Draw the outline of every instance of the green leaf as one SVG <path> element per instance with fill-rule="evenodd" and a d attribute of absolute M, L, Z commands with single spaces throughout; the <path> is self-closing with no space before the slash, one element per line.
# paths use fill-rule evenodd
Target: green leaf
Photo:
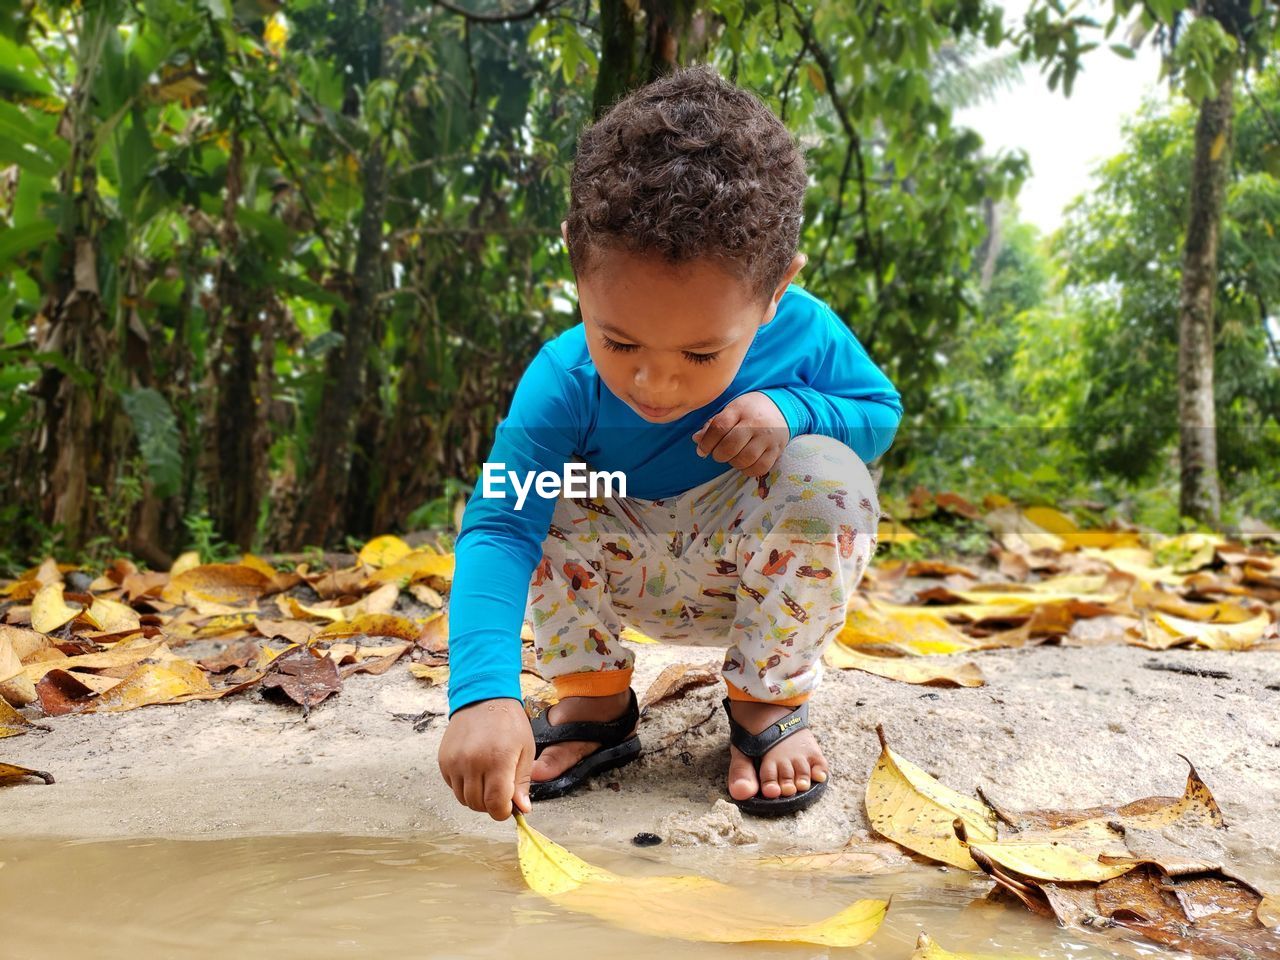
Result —
<path fill-rule="evenodd" d="M 1135 50 L 1127 44 L 1115 43 L 1110 45 L 1110 49 L 1117 55 L 1128 60 L 1133 60 L 1135 57 Z"/>
<path fill-rule="evenodd" d="M 45 221 L 0 230 L 0 264 L 4 264 L 18 256 L 51 240 L 56 236 L 57 228 L 54 223 Z"/>
<path fill-rule="evenodd" d="M 124 407 L 132 421 L 142 457 L 147 464 L 156 495 L 162 497 L 171 496 L 180 489 L 182 477 L 182 456 L 180 436 L 174 414 L 167 400 L 157 391 L 150 387 L 122 393 Z"/>

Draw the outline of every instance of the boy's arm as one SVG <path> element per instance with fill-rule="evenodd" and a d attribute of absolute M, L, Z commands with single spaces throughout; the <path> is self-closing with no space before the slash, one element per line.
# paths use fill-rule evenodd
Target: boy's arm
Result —
<path fill-rule="evenodd" d="M 827 308 L 818 316 L 819 338 L 813 375 L 807 385 L 770 388 L 760 391 L 772 399 L 784 416 L 793 437 L 803 434 L 819 434 L 837 439 L 849 446 L 865 463 L 873 461 L 887 450 L 892 442 L 903 413 L 900 394 L 881 370 L 875 365 L 853 333 Z"/>
<path fill-rule="evenodd" d="M 519 637 L 527 603 L 529 582 L 539 560 L 556 502 L 530 489 L 519 511 L 515 508 L 517 495 L 510 481 L 494 488 L 505 493 L 505 499 L 483 497 L 483 475 L 467 505 L 456 547 L 456 563 L 449 604 L 450 661 L 449 714 L 475 701 L 505 697 L 520 700 L 521 645 Z M 508 417 L 500 423 L 488 460 L 505 479 L 512 470 L 522 479 L 547 470 L 562 475 L 565 463 L 573 458 L 578 439 L 578 416 L 583 406 L 574 385 L 544 348 L 534 359 L 517 386 Z"/>

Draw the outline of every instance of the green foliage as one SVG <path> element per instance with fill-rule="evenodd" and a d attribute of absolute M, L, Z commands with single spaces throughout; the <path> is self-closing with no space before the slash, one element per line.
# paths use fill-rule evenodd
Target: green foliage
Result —
<path fill-rule="evenodd" d="M 177 492 L 182 478 L 182 455 L 176 417 L 163 395 L 150 387 L 124 392 L 122 396 L 125 409 L 133 423 L 141 454 L 148 467 L 154 495 L 160 497 L 170 496 Z"/>
<path fill-rule="evenodd" d="M 187 540 L 184 549 L 197 551 L 201 564 L 214 563 L 227 563 L 235 561 L 242 553 L 236 545 L 225 543 L 218 534 L 215 521 L 202 510 L 200 513 L 187 515 L 182 520 L 187 533 Z"/>

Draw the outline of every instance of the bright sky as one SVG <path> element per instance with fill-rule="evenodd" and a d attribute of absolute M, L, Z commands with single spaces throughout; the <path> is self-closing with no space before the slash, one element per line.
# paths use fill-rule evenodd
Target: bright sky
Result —
<path fill-rule="evenodd" d="M 958 112 L 955 120 L 983 136 L 988 153 L 1020 147 L 1028 153 L 1032 170 L 1017 199 L 1022 219 L 1048 233 L 1060 226 L 1063 207 L 1090 187 L 1090 173 L 1097 162 L 1122 151 L 1121 122 L 1136 111 L 1146 94 L 1166 95 L 1167 86 L 1158 81 L 1160 56 L 1148 38 L 1133 60 L 1125 60 L 1108 49 L 1105 42 L 1085 55 L 1070 98 L 1063 97 L 1061 87 L 1050 93 L 1046 78 L 1033 61 L 1024 65 L 1022 81 L 987 102 Z M 1005 5 L 1007 17 L 1020 19 L 1026 0 L 1010 0 Z M 1121 25 L 1113 34 L 1112 41 L 1122 42 L 1125 30 Z M 1104 23 L 1107 15 L 1095 5 L 1095 18 Z"/>

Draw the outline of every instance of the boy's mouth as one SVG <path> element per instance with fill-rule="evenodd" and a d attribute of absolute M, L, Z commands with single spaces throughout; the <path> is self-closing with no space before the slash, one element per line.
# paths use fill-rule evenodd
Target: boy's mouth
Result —
<path fill-rule="evenodd" d="M 640 402 L 632 397 L 632 403 L 637 410 L 645 416 L 651 419 L 662 419 L 667 417 L 678 410 L 678 407 L 660 407 L 652 406 Z"/>

